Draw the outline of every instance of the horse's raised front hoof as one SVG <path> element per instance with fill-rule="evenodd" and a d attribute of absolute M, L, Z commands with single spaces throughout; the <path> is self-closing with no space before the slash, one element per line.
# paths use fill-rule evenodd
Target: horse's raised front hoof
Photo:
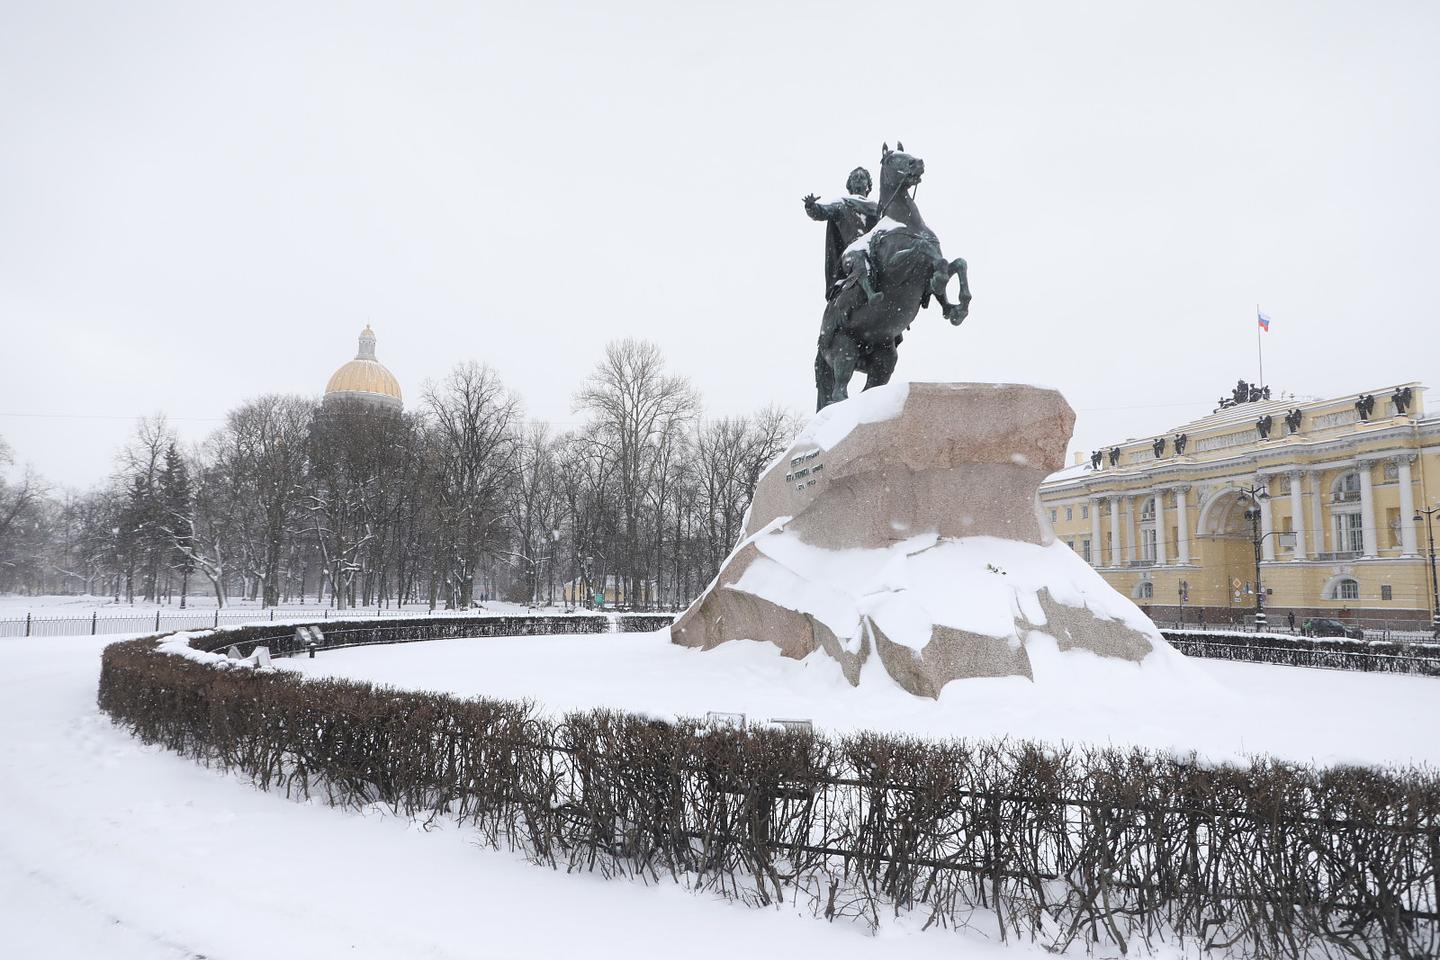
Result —
<path fill-rule="evenodd" d="M 965 320 L 968 315 L 968 305 L 952 305 L 944 308 L 944 315 L 952 324 L 958 326 Z"/>

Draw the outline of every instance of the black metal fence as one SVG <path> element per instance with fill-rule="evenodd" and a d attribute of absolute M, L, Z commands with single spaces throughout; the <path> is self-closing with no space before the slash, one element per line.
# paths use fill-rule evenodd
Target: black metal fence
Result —
<path fill-rule="evenodd" d="M 1151 615 L 1155 623 L 1163 629 L 1173 629 L 1197 631 L 1220 631 L 1278 633 L 1300 636 L 1313 635 L 1320 629 L 1338 634 L 1341 629 L 1348 629 L 1362 635 L 1365 640 L 1424 642 L 1440 641 L 1440 637 L 1432 626 L 1419 622 L 1413 618 L 1395 619 L 1349 616 L 1297 616 L 1294 627 L 1290 628 L 1288 618 L 1282 613 L 1270 613 L 1263 629 L 1257 625 L 1253 612 L 1231 612 L 1229 616 L 1212 614 L 1203 621 L 1189 613 L 1183 620 L 1161 615 L 1157 612 Z M 1328 625 L 1307 630 L 1306 624 L 1319 619 L 1330 621 Z"/>
<path fill-rule="evenodd" d="M 192 645 L 207 651 L 222 651 L 234 646 L 242 656 L 249 656 L 259 646 L 266 646 L 272 655 L 284 657 L 310 652 L 312 645 L 316 651 L 371 645 L 398 644 L 435 640 L 495 637 L 646 632 L 668 627 L 674 618 L 669 615 L 638 614 L 531 616 L 527 615 L 453 616 L 434 618 L 393 619 L 373 622 L 338 620 L 318 624 L 318 633 L 297 625 L 269 624 L 249 625 L 196 639 Z"/>
<path fill-rule="evenodd" d="M 1414 643 L 1402 641 L 1359 640 L 1346 638 L 1312 637 L 1265 633 L 1248 634 L 1213 631 L 1162 629 L 1162 633 L 1170 643 L 1187 656 L 1305 667 L 1440 676 L 1440 644 L 1429 642 Z"/>
<path fill-rule="evenodd" d="M 0 618 L 0 637 L 47 637 L 172 632 L 186 630 L 213 629 L 259 623 L 291 621 L 320 622 L 366 619 L 429 618 L 483 619 L 472 610 L 460 611 L 423 610 L 399 611 L 390 609 L 358 608 L 339 610 L 323 608 L 218 609 L 179 610 L 167 609 L 126 614 L 103 614 L 97 610 L 82 616 L 38 615 L 31 612 L 22 617 Z M 616 614 L 594 613 L 574 613 L 567 616 L 577 619 L 588 617 L 602 621 Z M 551 616 L 538 607 L 538 612 L 529 616 Z M 669 618 L 669 614 L 647 614 Z M 618 616 L 640 616 L 636 614 L 618 614 Z"/>

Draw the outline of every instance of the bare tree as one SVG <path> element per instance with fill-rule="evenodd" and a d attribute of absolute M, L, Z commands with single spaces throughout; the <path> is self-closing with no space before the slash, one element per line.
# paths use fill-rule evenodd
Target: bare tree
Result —
<path fill-rule="evenodd" d="M 590 420 L 585 437 L 614 466 L 621 523 L 619 534 L 618 571 L 626 586 L 627 600 L 641 596 L 640 586 L 646 569 L 641 533 L 646 500 L 668 437 L 695 416 L 699 404 L 687 379 L 666 373 L 659 348 L 650 342 L 627 339 L 607 344 L 605 355 L 575 397 L 575 408 L 588 413 Z"/>
<path fill-rule="evenodd" d="M 482 590 L 515 599 L 538 600 L 555 578 L 569 601 L 601 590 L 632 604 L 685 602 L 710 578 L 734 542 L 760 473 L 786 443 L 796 419 L 780 410 L 700 423 L 696 396 L 684 378 L 668 374 L 653 343 L 613 342 L 573 399 L 589 420 L 582 430 L 553 437 L 543 425 L 521 426 L 518 401 L 486 366 L 466 362 L 424 392 L 420 410 L 403 415 L 362 408 L 324 408 L 300 396 L 269 395 L 240 404 L 206 443 L 181 454 L 163 417 L 144 419 L 119 455 L 112 481 L 80 496 L 52 497 L 33 471 L 16 476 L 8 448 L 0 442 L 0 589 L 104 592 L 186 604 L 192 575 L 205 577 L 221 606 L 242 595 L 272 605 L 307 593 L 343 606 L 429 598 L 431 605 L 470 606 Z"/>
<path fill-rule="evenodd" d="M 23 585 L 30 589 L 44 581 L 46 547 L 54 514 L 45 484 L 28 465 L 16 480 L 7 480 L 5 473 L 13 462 L 13 455 L 4 440 L 0 437 L 0 588 L 9 589 Z"/>
<path fill-rule="evenodd" d="M 308 434 L 315 405 L 312 401 L 292 395 L 268 394 L 232 410 L 222 431 L 225 470 L 235 496 L 231 503 L 247 569 L 252 579 L 251 594 L 259 593 L 266 607 L 279 603 L 282 559 L 303 515 L 304 499 L 303 481 L 307 467 Z"/>
<path fill-rule="evenodd" d="M 556 478 L 555 443 L 546 424 L 532 422 L 526 427 L 522 441 L 517 446 L 515 474 L 509 498 L 509 515 L 515 549 L 510 555 L 525 568 L 527 602 L 536 602 L 542 593 L 541 572 L 553 567 L 553 556 L 558 547 L 560 498 Z"/>
<path fill-rule="evenodd" d="M 517 444 L 518 402 L 489 367 L 472 361 L 458 364 L 445 379 L 426 388 L 424 398 L 433 428 L 438 461 L 437 492 L 447 523 L 442 527 L 446 553 L 446 577 L 451 586 L 446 605 L 468 607 L 474 602 L 475 578 L 483 550 L 494 542 L 497 526 L 503 521 L 506 491 L 514 468 Z"/>

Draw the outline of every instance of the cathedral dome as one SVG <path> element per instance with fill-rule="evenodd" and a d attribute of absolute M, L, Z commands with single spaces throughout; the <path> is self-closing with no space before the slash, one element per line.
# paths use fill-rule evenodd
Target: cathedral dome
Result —
<path fill-rule="evenodd" d="M 356 357 L 339 368 L 330 378 L 325 389 L 324 402 L 330 404 L 339 401 L 357 401 L 397 411 L 402 407 L 402 393 L 398 382 L 388 369 L 375 358 L 376 337 L 368 323 L 359 337 L 359 350 Z"/>

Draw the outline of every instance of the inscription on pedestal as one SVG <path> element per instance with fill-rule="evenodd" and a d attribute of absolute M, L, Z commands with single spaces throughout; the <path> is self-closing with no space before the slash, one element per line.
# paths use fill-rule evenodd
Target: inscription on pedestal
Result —
<path fill-rule="evenodd" d="M 815 485 L 817 479 L 816 475 L 822 472 L 824 468 L 823 462 L 816 461 L 822 451 L 816 449 L 792 458 L 790 462 L 790 471 L 785 474 L 786 481 L 792 483 L 795 491 L 801 492 Z"/>

